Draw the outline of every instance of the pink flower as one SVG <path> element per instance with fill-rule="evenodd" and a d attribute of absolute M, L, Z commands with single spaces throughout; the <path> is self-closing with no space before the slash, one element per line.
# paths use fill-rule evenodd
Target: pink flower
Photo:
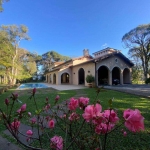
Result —
<path fill-rule="evenodd" d="M 16 120 L 10 124 L 12 125 L 10 126 L 12 130 L 18 130 L 20 126 L 20 121 Z"/>
<path fill-rule="evenodd" d="M 46 112 L 49 108 L 50 110 L 50 104 L 47 104 L 45 107 Z"/>
<path fill-rule="evenodd" d="M 28 112 L 28 117 L 31 117 L 31 112 Z"/>
<path fill-rule="evenodd" d="M 36 92 L 36 88 L 34 88 L 32 92 L 33 96 L 34 96 Z"/>
<path fill-rule="evenodd" d="M 92 119 L 93 119 L 94 111 L 94 105 L 88 105 L 85 109 L 83 114 L 82 115 L 84 119 L 88 122 Z"/>
<path fill-rule="evenodd" d="M 44 118 L 48 121 L 50 118 L 51 117 L 47 116 Z"/>
<path fill-rule="evenodd" d="M 15 93 L 14 95 L 16 99 L 17 99 L 19 95 L 17 94 L 19 93 Z"/>
<path fill-rule="evenodd" d="M 55 99 L 57 102 L 60 98 L 60 96 L 58 94 Z"/>
<path fill-rule="evenodd" d="M 31 118 L 31 123 L 34 124 L 36 123 L 36 118 Z"/>
<path fill-rule="evenodd" d="M 128 109 L 124 111 L 123 116 L 125 120 L 125 125 L 130 131 L 135 132 L 142 130 L 144 130 L 144 117 L 143 117 L 138 109 L 133 110 L 129 109 Z"/>
<path fill-rule="evenodd" d="M 25 133 L 29 136 L 32 136 L 33 134 L 32 130 L 29 130 Z"/>
<path fill-rule="evenodd" d="M 98 125 L 95 127 L 95 133 L 100 134 L 105 134 L 111 130 L 114 126 L 112 124 L 108 124 L 102 123 Z"/>
<path fill-rule="evenodd" d="M 89 102 L 89 98 L 80 97 L 78 100 L 80 108 L 83 108 L 87 106 Z"/>
<path fill-rule="evenodd" d="M 115 111 L 113 110 L 105 110 L 103 114 L 103 115 L 107 120 L 108 121 L 111 123 L 117 123 L 118 120 L 119 122 L 119 119 Z"/>
<path fill-rule="evenodd" d="M 50 147 L 56 150 L 62 150 L 63 148 L 63 138 L 60 136 L 53 136 L 55 137 L 51 138 L 50 143 L 51 141 Z"/>
<path fill-rule="evenodd" d="M 73 98 L 71 98 L 69 103 L 68 106 L 69 110 L 76 110 L 76 109 L 78 106 L 78 100 Z"/>
<path fill-rule="evenodd" d="M 54 120 L 50 120 L 48 124 L 49 128 L 54 128 L 55 124 Z"/>
<path fill-rule="evenodd" d="M 125 130 L 123 133 L 124 136 L 127 136 L 127 132 Z"/>
<path fill-rule="evenodd" d="M 95 119 L 99 117 L 102 117 L 102 112 L 101 114 L 102 108 L 102 106 L 101 105 L 97 103 L 94 107 L 94 105 L 88 105 L 85 109 L 83 114 L 82 115 L 84 119 L 88 122 L 93 119 Z"/>
<path fill-rule="evenodd" d="M 69 117 L 68 119 L 71 121 L 74 121 L 79 119 L 79 115 L 77 114 L 75 113 L 77 112 L 73 112 Z"/>
<path fill-rule="evenodd" d="M 5 99 L 5 103 L 8 107 L 9 103 L 9 100 L 7 99 Z"/>
<path fill-rule="evenodd" d="M 99 104 L 97 102 L 94 108 L 94 117 L 96 117 L 101 116 L 102 108 L 103 107 Z"/>
<path fill-rule="evenodd" d="M 26 109 L 26 104 L 23 104 L 20 109 L 21 109 L 21 112 L 24 112 Z"/>
<path fill-rule="evenodd" d="M 46 97 L 46 102 L 48 102 L 48 97 Z"/>
<path fill-rule="evenodd" d="M 20 114 L 21 113 L 21 109 L 18 109 L 17 112 L 18 113 Z"/>

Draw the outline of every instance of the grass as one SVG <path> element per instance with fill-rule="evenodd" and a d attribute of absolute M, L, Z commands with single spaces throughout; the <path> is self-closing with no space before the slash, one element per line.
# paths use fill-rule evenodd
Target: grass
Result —
<path fill-rule="evenodd" d="M 98 99 L 100 100 L 102 107 L 103 105 L 103 110 L 108 108 L 108 100 L 113 98 L 113 108 L 117 110 L 120 117 L 122 116 L 123 110 L 130 108 L 133 109 L 139 109 L 144 117 L 145 119 L 145 131 L 143 132 L 133 134 L 129 132 L 125 128 L 123 129 L 127 131 L 127 137 L 124 137 L 122 134 L 121 129 L 123 128 L 117 128 L 119 129 L 114 132 L 112 132 L 109 136 L 107 144 L 108 145 L 107 149 L 120 150 L 146 150 L 150 149 L 150 99 L 145 98 L 133 95 L 115 91 L 110 90 L 106 90 L 108 91 L 100 92 Z M 87 89 L 85 90 L 91 100 L 91 104 L 93 101 L 94 103 L 95 95 L 93 94 L 95 90 L 93 89 Z"/>
<path fill-rule="evenodd" d="M 110 90 L 101 91 L 97 98 L 100 102 L 103 108 L 103 110 L 108 108 L 108 100 L 113 98 L 113 108 L 117 110 L 120 117 L 121 115 L 122 117 L 123 110 L 128 109 L 126 108 L 136 109 L 136 108 L 140 110 L 145 119 L 145 130 L 144 132 L 136 133 L 133 134 L 123 127 L 123 129 L 127 131 L 127 135 L 128 136 L 124 137 L 121 131 L 122 127 L 117 129 L 116 131 L 111 133 L 108 137 L 107 146 L 107 150 L 146 150 L 150 149 L 150 99 L 145 98 L 129 94 L 119 92 Z M 65 91 L 56 91 L 50 88 L 48 89 L 41 89 L 37 90 L 36 98 L 39 108 L 42 108 L 44 105 L 45 98 L 48 97 L 51 104 L 53 107 L 56 95 L 60 95 L 60 99 L 59 101 L 61 102 L 75 95 L 76 91 L 71 90 Z M 31 113 L 35 113 L 35 108 L 32 100 L 28 99 L 30 95 L 30 90 L 25 90 L 27 91 L 17 91 L 20 93 L 19 100 L 27 104 L 27 111 L 30 111 Z M 84 89 L 84 91 L 90 99 L 90 103 L 93 104 L 95 101 L 96 94 L 95 89 L 91 88 L 87 89 Z M 10 96 L 11 92 L 14 92 L 14 89 L 0 95 L 0 104 L 1 102 L 0 108 L 4 110 L 5 110 L 5 106 L 4 101 L 5 98 Z M 79 127 L 80 123 L 77 123 L 75 127 L 72 128 L 76 129 L 75 132 L 79 131 Z M 57 133 L 59 135 L 63 134 L 63 133 L 58 127 L 55 134 Z M 0 123 L 0 132 L 2 135 L 2 132 L 5 128 Z M 23 104 L 17 103 L 14 109 L 17 109 Z M 44 143 L 49 142 L 49 140 L 44 137 L 43 136 Z M 88 133 L 86 129 L 83 130 L 84 134 Z M 53 132 L 51 136 L 54 134 Z M 61 121 L 60 124 L 62 125 Z M 103 135 L 102 138 L 103 140 Z"/>

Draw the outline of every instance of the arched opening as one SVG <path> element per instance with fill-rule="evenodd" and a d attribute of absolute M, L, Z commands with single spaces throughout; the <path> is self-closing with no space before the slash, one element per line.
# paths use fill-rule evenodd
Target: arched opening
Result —
<path fill-rule="evenodd" d="M 51 77 L 51 73 L 50 76 L 50 83 L 52 83 Z"/>
<path fill-rule="evenodd" d="M 98 85 L 108 85 L 109 81 L 108 76 L 108 68 L 105 66 L 101 66 L 98 70 Z"/>
<path fill-rule="evenodd" d="M 61 76 L 61 83 L 69 83 L 69 74 L 67 73 L 63 73 Z"/>
<path fill-rule="evenodd" d="M 56 74 L 53 74 L 53 84 L 56 84 Z"/>
<path fill-rule="evenodd" d="M 125 68 L 123 72 L 123 84 L 130 84 L 130 70 L 126 68 Z"/>
<path fill-rule="evenodd" d="M 112 71 L 112 84 L 116 84 L 114 85 L 120 84 L 120 69 L 118 67 L 114 67 Z"/>
<path fill-rule="evenodd" d="M 83 68 L 80 68 L 78 72 L 78 81 L 79 79 L 78 83 L 81 84 L 85 84 L 85 73 Z"/>

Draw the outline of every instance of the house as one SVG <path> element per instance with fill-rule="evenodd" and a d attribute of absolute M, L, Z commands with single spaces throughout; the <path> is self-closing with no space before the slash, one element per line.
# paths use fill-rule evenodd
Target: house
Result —
<path fill-rule="evenodd" d="M 92 74 L 95 78 L 95 84 L 98 85 L 104 85 L 102 84 L 112 85 L 112 80 L 117 78 L 120 82 L 120 84 L 131 84 L 131 75 L 133 63 L 118 50 L 109 47 L 102 50 L 93 53 L 94 57 L 91 56 L 88 49 L 84 49 L 83 52 L 83 56 L 76 58 L 68 60 L 69 61 L 54 64 L 54 68 L 53 66 L 47 74 L 46 72 L 46 82 L 53 84 L 59 84 L 57 85 L 64 84 L 83 85 L 87 86 L 88 84 L 85 79 L 88 74 Z"/>

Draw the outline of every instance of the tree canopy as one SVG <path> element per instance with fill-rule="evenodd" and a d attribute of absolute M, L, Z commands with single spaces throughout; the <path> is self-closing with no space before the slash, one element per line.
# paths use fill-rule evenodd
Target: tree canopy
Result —
<path fill-rule="evenodd" d="M 0 0 L 0 12 L 4 11 L 3 10 L 2 4 L 5 2 L 8 2 L 10 0 Z"/>
<path fill-rule="evenodd" d="M 128 54 L 132 57 L 136 57 L 140 58 L 144 74 L 145 79 L 147 79 L 148 75 L 148 73 L 149 65 L 148 65 L 150 58 L 150 24 L 146 24 L 144 25 L 140 25 L 130 31 L 123 36 L 122 40 L 127 48 L 129 48 Z"/>

